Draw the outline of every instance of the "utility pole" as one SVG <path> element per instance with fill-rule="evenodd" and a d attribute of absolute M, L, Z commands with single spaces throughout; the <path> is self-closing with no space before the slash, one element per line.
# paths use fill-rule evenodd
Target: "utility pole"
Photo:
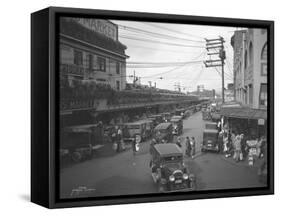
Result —
<path fill-rule="evenodd" d="M 210 56 L 210 59 L 205 61 L 204 60 L 205 67 L 221 67 L 222 85 L 222 100 L 223 104 L 225 102 L 224 91 L 224 61 L 226 57 L 224 46 L 225 41 L 223 37 L 220 36 L 219 38 L 211 39 L 205 39 L 206 41 L 206 50 L 209 52 L 206 54 Z M 213 56 L 217 57 L 215 59 L 211 59 L 212 55 Z"/>
<path fill-rule="evenodd" d="M 133 78 L 133 86 L 135 86 L 136 79 L 135 75 L 135 71 L 134 69 Z"/>

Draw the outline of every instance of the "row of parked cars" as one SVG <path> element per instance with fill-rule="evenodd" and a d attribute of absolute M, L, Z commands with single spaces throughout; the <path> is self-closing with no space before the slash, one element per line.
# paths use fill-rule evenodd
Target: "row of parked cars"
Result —
<path fill-rule="evenodd" d="M 96 150 L 104 147 L 104 143 L 108 143 L 112 142 L 111 137 L 112 134 L 117 132 L 116 127 L 121 128 L 123 140 L 125 143 L 131 142 L 138 134 L 139 142 L 142 142 L 157 134 L 159 142 L 164 139 L 167 141 L 172 141 L 173 135 L 181 135 L 183 128 L 183 119 L 189 117 L 193 111 L 184 109 L 176 109 L 173 113 L 167 112 L 148 116 L 147 118 L 135 121 L 107 127 L 103 125 L 97 124 L 78 125 L 74 126 L 66 127 L 61 130 L 60 140 L 60 156 L 62 160 L 68 158 L 75 162 L 79 162 L 91 158 Z"/>

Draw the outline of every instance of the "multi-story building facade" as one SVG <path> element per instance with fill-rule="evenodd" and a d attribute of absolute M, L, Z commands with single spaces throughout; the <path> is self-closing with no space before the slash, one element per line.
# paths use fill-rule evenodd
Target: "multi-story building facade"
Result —
<path fill-rule="evenodd" d="M 267 109 L 267 31 L 264 29 L 248 29 L 246 30 L 239 30 L 235 32 L 231 40 L 231 44 L 234 50 L 234 92 L 235 100 L 239 102 L 243 105 L 249 106 L 250 108 L 259 109 Z"/>
<path fill-rule="evenodd" d="M 125 54 L 126 46 L 119 42 L 118 37 L 118 26 L 108 20 L 77 18 L 61 18 L 60 23 L 60 75 L 62 79 L 67 79 L 70 83 L 75 79 L 105 84 L 116 90 L 124 90 L 126 86 L 126 58 L 129 57 Z"/>

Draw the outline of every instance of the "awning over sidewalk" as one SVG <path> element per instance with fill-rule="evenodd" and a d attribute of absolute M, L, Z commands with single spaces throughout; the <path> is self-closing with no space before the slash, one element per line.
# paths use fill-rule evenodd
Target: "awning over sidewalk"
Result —
<path fill-rule="evenodd" d="M 246 107 L 222 107 L 220 112 L 222 116 L 237 118 L 250 119 L 262 119 L 266 120 L 267 118 L 267 110 L 259 109 L 254 109 Z"/>

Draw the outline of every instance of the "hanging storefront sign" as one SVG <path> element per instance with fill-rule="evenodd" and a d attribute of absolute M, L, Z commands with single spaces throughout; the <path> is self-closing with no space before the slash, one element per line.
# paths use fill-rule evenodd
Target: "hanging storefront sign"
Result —
<path fill-rule="evenodd" d="M 265 120 L 263 119 L 258 119 L 258 125 L 264 125 L 265 124 Z"/>

